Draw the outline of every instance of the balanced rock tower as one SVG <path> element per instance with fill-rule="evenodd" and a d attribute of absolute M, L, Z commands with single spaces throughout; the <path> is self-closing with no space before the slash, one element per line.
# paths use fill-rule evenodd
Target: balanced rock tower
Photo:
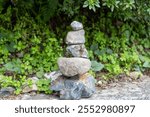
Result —
<path fill-rule="evenodd" d="M 95 91 L 95 81 L 94 77 L 90 74 L 87 72 L 90 70 L 91 66 L 91 62 L 88 58 L 88 53 L 86 49 L 84 44 L 85 42 L 85 31 L 84 31 L 82 23 L 75 21 L 74 20 L 71 24 L 72 29 L 73 31 L 68 32 L 65 42 L 66 42 L 67 46 L 65 55 L 67 56 L 63 57 L 60 57 L 58 60 L 59 71 L 53 75 L 52 80 L 51 86 L 51 90 L 53 90 L 59 92 L 60 98 L 61 99 L 67 99 L 69 100 L 74 99 L 87 98 L 93 95 Z"/>

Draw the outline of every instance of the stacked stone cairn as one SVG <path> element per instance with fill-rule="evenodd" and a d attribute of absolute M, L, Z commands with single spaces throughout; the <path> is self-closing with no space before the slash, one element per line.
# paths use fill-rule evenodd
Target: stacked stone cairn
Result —
<path fill-rule="evenodd" d="M 66 57 L 60 57 L 58 60 L 59 71 L 56 72 L 52 75 L 51 80 L 51 90 L 58 92 L 59 92 L 60 99 L 67 100 L 76 100 L 82 98 L 87 98 L 93 95 L 95 91 L 95 81 L 94 77 L 90 74 L 87 72 L 90 70 L 91 66 L 91 62 L 88 58 L 88 53 L 86 49 L 84 44 L 85 42 L 85 31 L 84 31 L 82 23 L 75 21 L 74 20 L 71 24 L 71 28 L 74 30 L 69 32 L 68 33 L 65 41 L 67 45 L 65 56 L 66 54 Z"/>

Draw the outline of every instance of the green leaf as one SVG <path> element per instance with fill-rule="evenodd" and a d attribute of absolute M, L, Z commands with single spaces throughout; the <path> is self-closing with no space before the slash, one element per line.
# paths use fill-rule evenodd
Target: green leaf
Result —
<path fill-rule="evenodd" d="M 36 74 L 38 78 L 42 78 L 44 74 L 43 68 L 40 68 L 40 69 Z"/>
<path fill-rule="evenodd" d="M 98 44 L 92 44 L 90 48 L 93 52 L 94 51 L 98 49 Z"/>
<path fill-rule="evenodd" d="M 112 54 L 113 52 L 111 49 L 107 48 L 106 51 L 108 54 Z"/>
<path fill-rule="evenodd" d="M 99 4 L 95 4 L 96 7 L 100 8 L 100 5 Z"/>
<path fill-rule="evenodd" d="M 92 8 L 95 13 L 96 9 L 94 5 Z"/>
<path fill-rule="evenodd" d="M 20 59 L 16 59 L 18 60 L 14 60 L 5 64 L 4 67 L 5 69 L 12 72 L 21 73 L 21 63 Z"/>
<path fill-rule="evenodd" d="M 98 49 L 94 51 L 94 54 L 98 56 L 101 55 L 101 51 Z"/>
<path fill-rule="evenodd" d="M 96 61 L 91 61 L 91 65 L 92 63 L 91 68 L 91 69 L 96 72 L 97 71 L 99 71 L 103 69 L 104 67 L 104 65 L 100 63 L 99 63 Z"/>
<path fill-rule="evenodd" d="M 150 59 L 146 56 L 144 56 L 140 55 L 139 57 L 142 62 L 146 62 L 146 61 L 150 62 Z"/>
<path fill-rule="evenodd" d="M 111 10 L 113 13 L 114 9 L 114 6 L 111 6 Z"/>
<path fill-rule="evenodd" d="M 85 1 L 83 7 L 83 8 L 88 7 L 88 5 L 87 1 Z"/>
<path fill-rule="evenodd" d="M 143 67 L 148 68 L 150 68 L 150 62 L 146 61 L 145 63 L 144 61 Z"/>
<path fill-rule="evenodd" d="M 11 44 L 6 44 L 7 49 L 11 52 L 15 52 L 16 49 L 14 47 L 15 43 L 13 42 L 9 43 Z"/>
<path fill-rule="evenodd" d="M 90 4 L 89 9 L 91 10 L 93 8 Z"/>

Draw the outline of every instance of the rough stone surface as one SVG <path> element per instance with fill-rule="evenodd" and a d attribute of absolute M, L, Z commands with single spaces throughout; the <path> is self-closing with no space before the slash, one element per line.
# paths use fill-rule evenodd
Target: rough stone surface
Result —
<path fill-rule="evenodd" d="M 85 36 L 84 38 L 85 31 L 84 30 L 80 30 L 78 31 L 72 31 L 68 32 L 66 39 L 66 44 L 72 45 L 73 44 L 84 44 L 85 42 Z"/>
<path fill-rule="evenodd" d="M 51 82 L 50 89 L 54 91 L 59 91 L 64 88 L 64 77 L 63 77 L 61 72 L 59 71 L 55 71 L 48 74 L 45 74 L 44 76 L 49 79 L 50 79 Z"/>
<path fill-rule="evenodd" d="M 85 74 L 81 76 L 80 75 L 79 81 L 83 83 L 84 87 L 82 92 L 82 96 L 80 97 L 86 97 L 87 98 L 91 96 L 96 92 L 95 85 L 95 80 L 93 76 L 87 73 Z"/>
<path fill-rule="evenodd" d="M 39 79 L 37 77 L 33 77 L 31 78 L 30 78 L 32 82 L 32 86 L 31 87 L 26 84 L 22 87 L 24 87 L 22 91 L 23 93 L 27 93 L 33 91 L 37 91 L 38 89 L 37 85 L 36 84 L 36 83 Z"/>
<path fill-rule="evenodd" d="M 25 86 L 22 91 L 23 93 L 27 93 L 33 91 L 37 91 L 38 89 L 38 88 L 36 84 L 32 84 L 32 86 L 30 88 L 29 86 Z"/>
<path fill-rule="evenodd" d="M 70 79 L 66 78 L 68 77 L 62 76 L 58 77 L 56 80 L 51 83 L 51 87 L 50 89 L 54 91 L 60 91 L 60 99 L 68 100 L 66 99 L 72 100 L 76 99 L 76 100 L 81 98 L 82 97 L 87 97 L 85 98 L 92 96 L 95 92 L 95 79 L 89 74 L 87 73 L 81 76 L 75 76 Z"/>
<path fill-rule="evenodd" d="M 88 58 L 88 53 L 84 45 L 85 44 L 80 44 L 78 45 L 73 45 L 67 46 L 66 50 L 67 52 L 67 56 L 68 56 L 71 57 L 69 56 L 73 57 L 77 57 Z"/>
<path fill-rule="evenodd" d="M 83 27 L 82 23 L 81 23 L 77 21 L 73 21 L 71 24 L 72 29 L 76 31 L 79 30 L 83 29 Z"/>
<path fill-rule="evenodd" d="M 75 100 L 80 99 L 82 94 L 83 88 L 83 84 L 79 82 L 76 82 L 72 80 L 67 80 L 63 83 L 65 84 L 65 88 L 64 89 L 60 91 L 60 99 L 65 100 Z"/>
<path fill-rule="evenodd" d="M 129 72 L 129 77 L 133 79 L 137 79 L 141 77 L 142 77 L 142 73 L 140 72 L 131 72 L 130 74 Z"/>
<path fill-rule="evenodd" d="M 50 89 L 54 91 L 60 91 L 68 87 L 65 86 L 68 86 L 64 83 L 68 83 L 65 81 L 70 80 L 69 78 L 62 75 L 58 75 L 60 76 L 57 76 L 57 79 L 56 77 L 54 81 L 54 78 L 52 81 L 51 79 L 51 84 Z M 79 80 L 78 76 L 75 76 L 71 77 L 71 80 L 75 82 L 77 81 L 78 78 Z"/>
<path fill-rule="evenodd" d="M 59 71 L 52 71 L 54 72 L 44 74 L 44 75 L 46 78 L 51 80 L 52 81 L 56 80 L 58 77 L 62 75 L 63 74 Z"/>
<path fill-rule="evenodd" d="M 60 91 L 65 88 L 64 81 L 66 80 L 62 77 L 64 76 L 60 76 L 58 77 L 56 78 L 58 79 L 53 80 L 51 83 L 50 89 L 54 91 Z"/>
<path fill-rule="evenodd" d="M 58 60 L 58 65 L 60 70 L 62 74 L 69 77 L 82 74 L 86 73 L 91 67 L 91 63 L 89 59 L 81 58 L 70 58 L 60 57 Z"/>
<path fill-rule="evenodd" d="M 15 90 L 14 88 L 10 87 L 5 87 L 7 88 L 2 88 L 0 91 L 0 97 L 6 97 L 13 94 Z"/>

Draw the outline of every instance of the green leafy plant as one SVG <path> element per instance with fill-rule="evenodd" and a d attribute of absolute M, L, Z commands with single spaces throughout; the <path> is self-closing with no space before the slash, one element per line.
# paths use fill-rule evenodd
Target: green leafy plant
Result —
<path fill-rule="evenodd" d="M 143 56 L 141 55 L 139 56 L 141 61 L 142 61 L 143 65 L 141 65 L 145 68 L 150 68 L 150 60 L 147 56 Z"/>
<path fill-rule="evenodd" d="M 100 5 L 98 4 L 100 4 L 99 0 L 86 0 L 84 3 L 83 7 L 89 7 L 90 11 L 92 9 L 94 11 L 96 11 L 96 7 L 100 7 Z"/>
<path fill-rule="evenodd" d="M 18 59 L 16 60 L 11 61 L 13 62 L 9 62 L 4 65 L 4 69 L 8 71 L 17 73 L 21 73 L 21 63 L 20 59 Z"/>
<path fill-rule="evenodd" d="M 0 78 L 0 87 L 14 87 L 15 88 L 15 92 L 13 93 L 18 94 L 20 94 L 22 90 L 22 86 L 25 84 L 29 85 L 30 87 L 32 84 L 31 80 L 26 79 L 26 76 L 17 76 L 19 80 L 15 79 L 15 81 L 12 76 L 7 76 L 1 75 Z"/>
<path fill-rule="evenodd" d="M 105 0 L 105 3 L 104 1 L 103 6 L 106 6 L 111 9 L 112 13 L 113 12 L 115 7 L 118 8 L 120 3 L 120 1 L 118 0 Z"/>
<path fill-rule="evenodd" d="M 41 79 L 37 81 L 38 91 L 43 92 L 47 94 L 51 94 L 52 92 L 49 87 L 50 85 L 50 80 L 48 79 Z"/>

